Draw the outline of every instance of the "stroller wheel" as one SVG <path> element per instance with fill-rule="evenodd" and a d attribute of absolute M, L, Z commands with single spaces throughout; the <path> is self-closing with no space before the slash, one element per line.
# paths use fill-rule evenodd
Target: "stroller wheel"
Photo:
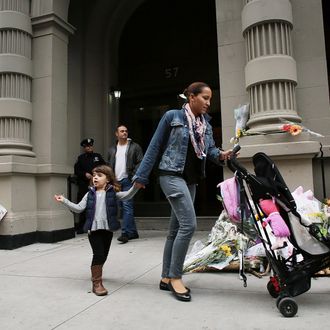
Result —
<path fill-rule="evenodd" d="M 273 298 L 277 298 L 278 297 L 280 292 L 279 287 L 276 287 L 272 281 L 269 281 L 267 284 L 267 289 L 269 293 Z"/>
<path fill-rule="evenodd" d="M 298 306 L 294 299 L 293 299 L 289 297 L 285 297 L 279 301 L 278 308 L 281 313 L 284 317 L 291 317 L 295 316 L 298 310 Z"/>
<path fill-rule="evenodd" d="M 290 297 L 288 293 L 284 291 L 282 291 L 278 296 L 276 299 L 276 307 L 279 308 L 279 304 L 281 300 L 285 298 Z"/>

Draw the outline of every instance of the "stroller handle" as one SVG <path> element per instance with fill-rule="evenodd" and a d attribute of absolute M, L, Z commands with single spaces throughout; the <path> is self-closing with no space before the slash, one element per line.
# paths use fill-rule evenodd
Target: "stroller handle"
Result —
<path fill-rule="evenodd" d="M 237 153 L 240 149 L 241 151 L 241 146 L 237 144 L 233 149 L 231 158 L 227 161 L 227 166 L 234 174 L 236 171 L 246 174 L 249 172 L 237 161 Z"/>
<path fill-rule="evenodd" d="M 236 157 L 237 152 L 240 150 L 241 150 L 241 146 L 237 144 L 236 144 L 233 149 L 232 152 Z"/>

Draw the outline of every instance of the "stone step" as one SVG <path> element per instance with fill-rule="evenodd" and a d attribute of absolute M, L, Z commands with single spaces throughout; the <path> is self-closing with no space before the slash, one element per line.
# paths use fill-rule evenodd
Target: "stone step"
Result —
<path fill-rule="evenodd" d="M 168 228 L 169 221 L 169 217 L 135 217 L 136 224 L 138 229 L 141 230 L 167 230 Z M 200 216 L 198 217 L 197 218 L 197 230 L 202 231 L 210 231 L 214 225 L 218 217 L 214 216 Z"/>

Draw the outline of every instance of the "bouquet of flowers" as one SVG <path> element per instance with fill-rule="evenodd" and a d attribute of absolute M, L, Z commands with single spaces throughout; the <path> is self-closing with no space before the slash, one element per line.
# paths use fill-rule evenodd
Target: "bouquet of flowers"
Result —
<path fill-rule="evenodd" d="M 190 272 L 198 270 L 201 268 L 209 267 L 213 264 L 218 265 L 218 269 L 222 269 L 230 263 L 236 255 L 237 250 L 236 241 L 236 235 L 237 231 L 235 226 L 225 219 L 224 215 L 222 214 L 217 221 L 214 227 L 213 227 L 209 236 L 209 240 L 204 245 L 201 241 L 197 241 L 194 245 L 190 253 L 186 257 L 184 265 L 184 272 Z"/>
<path fill-rule="evenodd" d="M 238 143 L 240 137 L 246 134 L 246 128 L 249 117 L 249 104 L 243 104 L 245 105 L 240 105 L 238 108 L 234 109 L 234 117 L 236 121 L 235 128 L 235 137 L 231 139 L 231 143 Z"/>
<path fill-rule="evenodd" d="M 296 136 L 300 134 L 302 133 L 300 132 L 306 132 L 317 137 L 322 137 L 324 136 L 311 130 L 303 126 L 296 123 L 291 122 L 283 119 L 280 119 L 284 124 L 279 127 L 280 131 L 286 132 L 292 135 L 292 136 Z"/>
<path fill-rule="evenodd" d="M 330 241 L 330 210 L 328 204 L 328 200 L 321 202 L 315 198 L 313 192 L 310 190 L 304 191 L 303 187 L 300 186 L 291 193 L 294 199 L 297 207 L 297 210 L 301 217 L 303 223 L 311 229 L 313 229 L 309 231 L 317 238 L 322 241 Z"/>
<path fill-rule="evenodd" d="M 228 216 L 225 211 L 223 211 L 216 222 L 209 235 L 207 242 L 203 243 L 200 241 L 195 242 L 191 251 L 186 257 L 184 264 L 184 272 L 198 272 L 208 270 L 221 270 L 227 267 L 232 263 L 238 261 L 238 250 L 245 250 L 254 243 L 250 238 L 238 232 L 237 226 L 230 221 Z M 256 259 L 254 256 L 251 260 L 256 265 Z"/>

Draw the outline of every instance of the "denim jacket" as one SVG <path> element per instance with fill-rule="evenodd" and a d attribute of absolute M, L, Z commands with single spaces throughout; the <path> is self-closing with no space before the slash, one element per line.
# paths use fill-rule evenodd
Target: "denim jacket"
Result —
<path fill-rule="evenodd" d="M 144 184 L 148 184 L 148 178 L 156 162 L 160 161 L 158 167 L 161 170 L 172 171 L 182 173 L 184 169 L 189 141 L 190 137 L 189 132 L 188 122 L 183 108 L 180 110 L 170 110 L 166 112 L 160 121 L 141 163 L 136 173 L 133 178 L 134 181 Z M 205 153 L 207 158 L 219 165 L 223 165 L 219 158 L 221 153 L 220 149 L 215 146 L 211 124 L 209 124 L 210 116 L 204 115 L 207 125 L 205 136 Z M 205 169 L 206 157 L 203 158 L 202 174 L 205 176 Z"/>

